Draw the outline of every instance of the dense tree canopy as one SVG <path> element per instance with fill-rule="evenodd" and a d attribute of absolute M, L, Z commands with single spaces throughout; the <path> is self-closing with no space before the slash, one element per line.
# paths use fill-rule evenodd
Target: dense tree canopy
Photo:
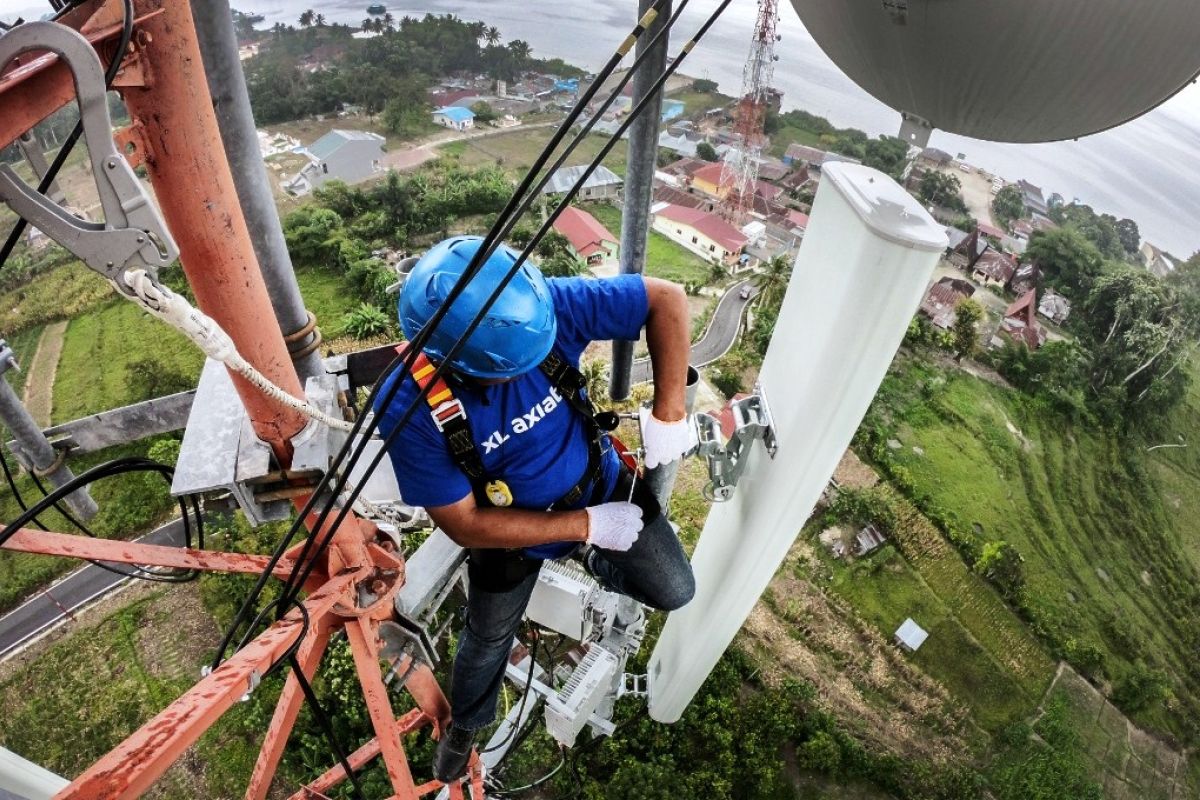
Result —
<path fill-rule="evenodd" d="M 1081 299 L 1089 292 L 1094 281 L 1104 267 L 1104 258 L 1094 245 L 1076 231 L 1068 228 L 1060 228 L 1055 230 L 1035 232 L 1025 253 L 1027 259 L 1037 261 L 1041 268 L 1046 285 L 1057 289 L 1072 299 Z"/>
<path fill-rule="evenodd" d="M 923 203 L 934 205 L 965 213 L 967 208 L 960 194 L 961 182 L 956 175 L 935 170 L 929 170 L 923 175 L 918 187 L 918 194 Z"/>
<path fill-rule="evenodd" d="M 1026 211 L 1022 194 L 1020 188 L 1015 184 L 1010 184 L 1000 189 L 993 199 L 992 210 L 998 220 L 1005 225 L 1010 225 L 1012 221 L 1024 217 Z"/>

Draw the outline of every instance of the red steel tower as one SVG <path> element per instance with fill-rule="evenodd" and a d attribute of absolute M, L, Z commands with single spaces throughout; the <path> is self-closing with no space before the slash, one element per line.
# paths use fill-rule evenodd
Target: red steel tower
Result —
<path fill-rule="evenodd" d="M 779 17 L 778 0 L 759 0 L 757 17 L 750 52 L 744 69 L 743 86 L 735 113 L 734 130 L 735 138 L 725 158 L 720 184 L 728 189 L 722 208 L 722 215 L 736 224 L 742 224 L 752 207 L 761 154 L 765 143 L 764 124 L 769 105 L 776 53 L 774 48 L 780 37 L 777 32 Z"/>

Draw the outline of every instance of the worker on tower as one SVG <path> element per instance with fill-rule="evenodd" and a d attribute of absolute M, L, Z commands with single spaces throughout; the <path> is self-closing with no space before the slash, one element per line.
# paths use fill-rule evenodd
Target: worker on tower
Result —
<path fill-rule="evenodd" d="M 695 582 L 683 547 L 648 489 L 623 462 L 591 405 L 577 363 L 590 341 L 638 338 L 644 325 L 655 379 L 655 395 L 643 442 L 647 468 L 677 460 L 695 444 L 684 401 L 689 344 L 688 306 L 682 289 L 668 282 L 633 274 L 606 279 L 545 279 L 532 263 L 523 264 L 437 382 L 430 377 L 515 262 L 516 253 L 502 245 L 491 255 L 437 327 L 389 406 L 376 409 L 384 435 L 389 435 L 424 387 L 430 388 L 423 409 L 414 414 L 389 450 L 404 502 L 425 507 L 432 520 L 455 542 L 469 550 L 467 616 L 453 665 L 450 694 L 452 722 L 439 741 L 434 763 L 435 778 L 447 783 L 464 775 L 477 731 L 491 724 L 510 652 L 543 561 L 579 554 L 589 572 L 606 587 L 654 608 L 671 611 L 691 601 Z M 478 237 L 454 237 L 433 247 L 413 268 L 399 299 L 399 317 L 405 336 L 413 338 L 439 308 L 482 244 Z M 394 375 L 379 394 L 385 397 Z"/>

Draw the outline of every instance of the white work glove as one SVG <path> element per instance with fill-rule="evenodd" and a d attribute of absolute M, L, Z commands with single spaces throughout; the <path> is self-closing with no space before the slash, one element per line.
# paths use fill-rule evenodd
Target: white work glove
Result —
<path fill-rule="evenodd" d="M 588 515 L 588 534 L 586 542 L 602 549 L 621 551 L 628 551 L 636 541 L 643 526 L 642 509 L 631 502 L 609 502 L 596 506 L 590 506 L 585 509 Z"/>
<path fill-rule="evenodd" d="M 672 462 L 680 458 L 697 444 L 696 436 L 690 415 L 685 415 L 682 419 L 675 422 L 662 422 L 651 413 L 646 416 L 643 433 L 643 446 L 645 453 L 645 468 L 652 468 Z"/>

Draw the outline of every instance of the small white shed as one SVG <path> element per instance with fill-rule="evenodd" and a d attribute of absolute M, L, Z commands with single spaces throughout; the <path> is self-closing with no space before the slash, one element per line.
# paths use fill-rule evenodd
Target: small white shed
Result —
<path fill-rule="evenodd" d="M 919 649 L 928 637 L 928 632 L 923 629 L 911 618 L 907 618 L 898 629 L 895 634 L 895 640 L 901 647 L 910 652 L 914 652 Z"/>

